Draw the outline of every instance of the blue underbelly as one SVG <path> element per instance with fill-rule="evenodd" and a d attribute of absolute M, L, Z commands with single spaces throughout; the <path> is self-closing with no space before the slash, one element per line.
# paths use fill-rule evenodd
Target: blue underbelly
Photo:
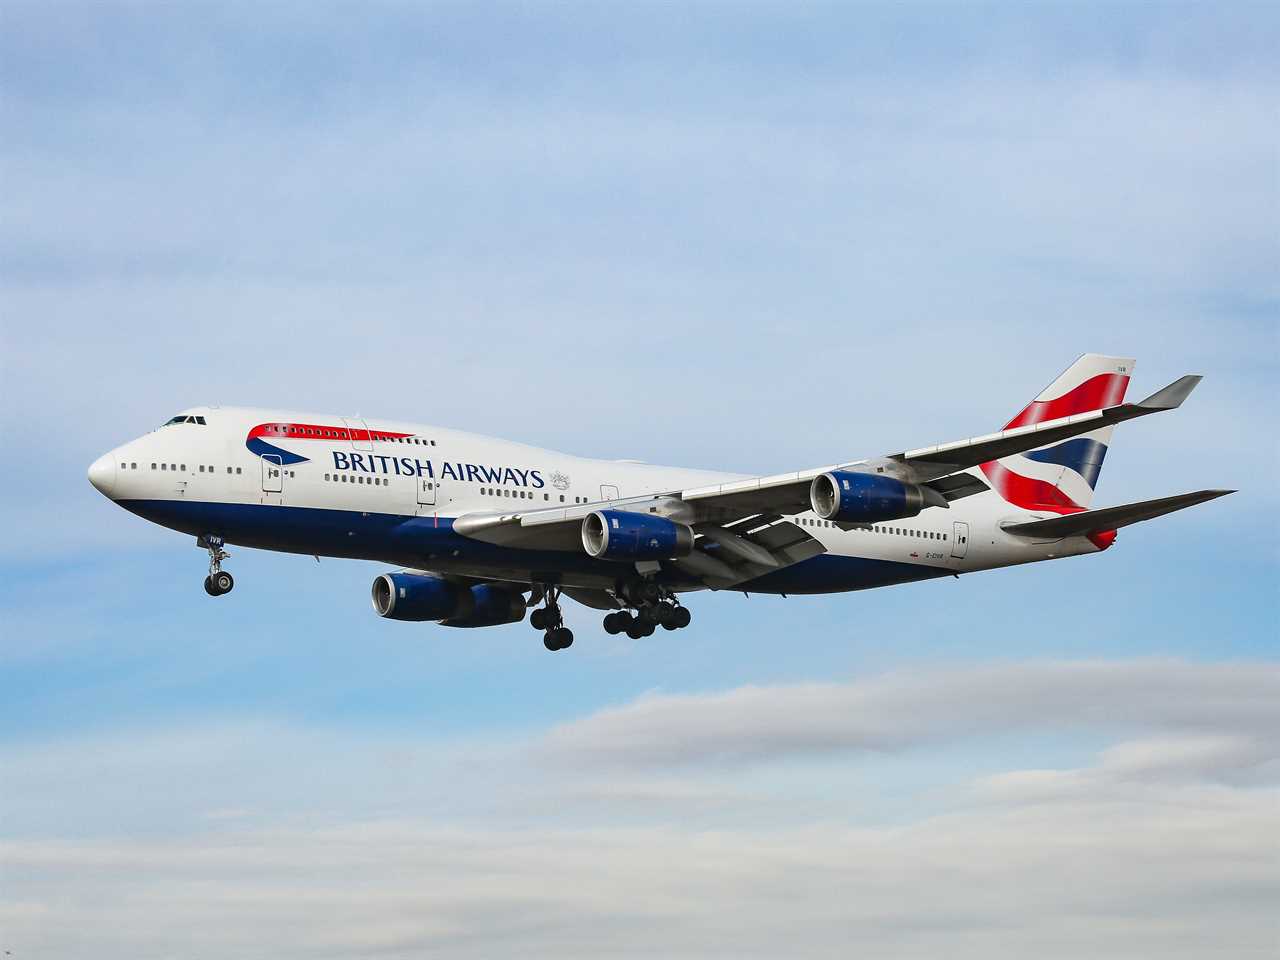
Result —
<path fill-rule="evenodd" d="M 473 540 L 454 533 L 451 519 L 262 504 L 237 504 L 180 500 L 120 500 L 119 505 L 150 521 L 195 536 L 215 534 L 234 544 L 281 552 L 372 560 L 403 566 L 429 566 L 433 557 L 498 568 L 529 570 L 554 579 L 554 574 L 575 572 L 623 578 L 634 571 L 629 564 L 597 560 L 580 552 L 515 549 Z M 928 566 L 873 559 L 824 554 L 733 587 L 736 591 L 795 594 L 841 592 L 910 582 L 946 576 L 951 571 Z M 671 579 L 675 585 L 688 580 Z"/>

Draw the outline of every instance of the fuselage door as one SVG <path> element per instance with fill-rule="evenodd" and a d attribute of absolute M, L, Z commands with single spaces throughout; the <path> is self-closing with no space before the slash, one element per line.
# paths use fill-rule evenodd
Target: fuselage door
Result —
<path fill-rule="evenodd" d="M 281 459 L 279 455 L 271 454 L 261 456 L 262 482 L 262 491 L 272 493 L 281 493 L 283 488 L 283 472 Z"/>
<path fill-rule="evenodd" d="M 616 485 L 602 484 L 600 488 L 600 497 L 602 501 L 609 501 L 619 499 L 619 489 Z"/>
<path fill-rule="evenodd" d="M 969 532 L 969 526 L 967 522 L 953 521 L 952 545 L 951 556 L 954 558 L 965 558 L 967 551 L 967 543 Z"/>
<path fill-rule="evenodd" d="M 362 418 L 342 418 L 348 433 L 348 437 L 354 450 L 366 452 L 372 452 L 373 448 L 370 431 L 366 423 Z"/>
<path fill-rule="evenodd" d="M 437 485 L 436 481 L 433 477 L 421 475 L 417 477 L 417 503 L 422 506 L 428 506 L 437 504 Z"/>

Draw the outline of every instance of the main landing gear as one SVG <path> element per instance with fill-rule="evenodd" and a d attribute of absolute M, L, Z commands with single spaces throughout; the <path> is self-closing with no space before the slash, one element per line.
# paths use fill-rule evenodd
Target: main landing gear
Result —
<path fill-rule="evenodd" d="M 659 625 L 669 632 L 686 627 L 691 623 L 691 612 L 677 602 L 673 594 L 668 593 L 664 596 L 650 593 L 650 597 L 642 598 L 637 604 L 635 613 L 626 610 L 616 611 L 605 616 L 603 623 L 605 631 L 611 635 L 625 633 L 632 639 L 639 639 L 653 635 Z"/>
<path fill-rule="evenodd" d="M 210 556 L 209 573 L 204 582 L 205 591 L 211 596 L 220 596 L 230 592 L 234 586 L 234 579 L 230 573 L 221 569 L 221 563 L 231 555 L 223 549 L 223 541 L 221 537 L 209 536 L 197 537 L 197 545 L 207 550 Z"/>
<path fill-rule="evenodd" d="M 558 601 L 560 594 L 559 588 L 547 585 L 545 595 L 545 606 L 535 609 L 530 616 L 530 623 L 535 629 L 544 631 L 544 645 L 548 651 L 554 652 L 565 649 L 572 645 L 574 637 L 572 631 L 563 624 L 563 616 Z"/>

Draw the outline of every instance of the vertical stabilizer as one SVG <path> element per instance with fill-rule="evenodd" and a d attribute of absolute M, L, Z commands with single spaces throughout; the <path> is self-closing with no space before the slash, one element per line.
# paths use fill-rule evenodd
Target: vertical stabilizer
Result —
<path fill-rule="evenodd" d="M 1100 430 L 1022 454 L 982 464 L 980 468 L 993 489 L 1008 502 L 1028 510 L 1047 511 L 1065 514 L 1089 508 L 1114 427 L 1106 427 Z M 1033 424 L 1116 405 L 1122 402 L 1135 364 L 1135 359 L 1086 354 L 1069 367 L 1017 415 L 1005 425 L 1006 429 Z"/>

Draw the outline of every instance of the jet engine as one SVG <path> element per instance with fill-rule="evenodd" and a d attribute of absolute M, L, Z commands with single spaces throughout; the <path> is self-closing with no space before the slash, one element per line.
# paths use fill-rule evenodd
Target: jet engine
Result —
<path fill-rule="evenodd" d="M 694 534 L 689 526 L 658 516 L 618 510 L 599 510 L 584 518 L 581 532 L 583 547 L 589 555 L 596 558 L 620 560 L 659 560 L 687 556 L 693 550 Z"/>
<path fill-rule="evenodd" d="M 810 500 L 813 511 L 822 519 L 850 523 L 871 523 L 913 517 L 929 506 L 948 507 L 947 500 L 931 488 L 903 482 L 891 477 L 846 471 L 832 471 L 815 477 L 810 486 Z"/>
<path fill-rule="evenodd" d="M 372 600 L 375 611 L 381 617 L 405 621 L 436 621 L 445 626 L 466 627 L 492 626 L 523 620 L 526 608 L 522 593 L 493 584 L 481 584 L 468 588 L 434 576 L 404 573 L 394 573 L 377 576 L 372 587 Z"/>

